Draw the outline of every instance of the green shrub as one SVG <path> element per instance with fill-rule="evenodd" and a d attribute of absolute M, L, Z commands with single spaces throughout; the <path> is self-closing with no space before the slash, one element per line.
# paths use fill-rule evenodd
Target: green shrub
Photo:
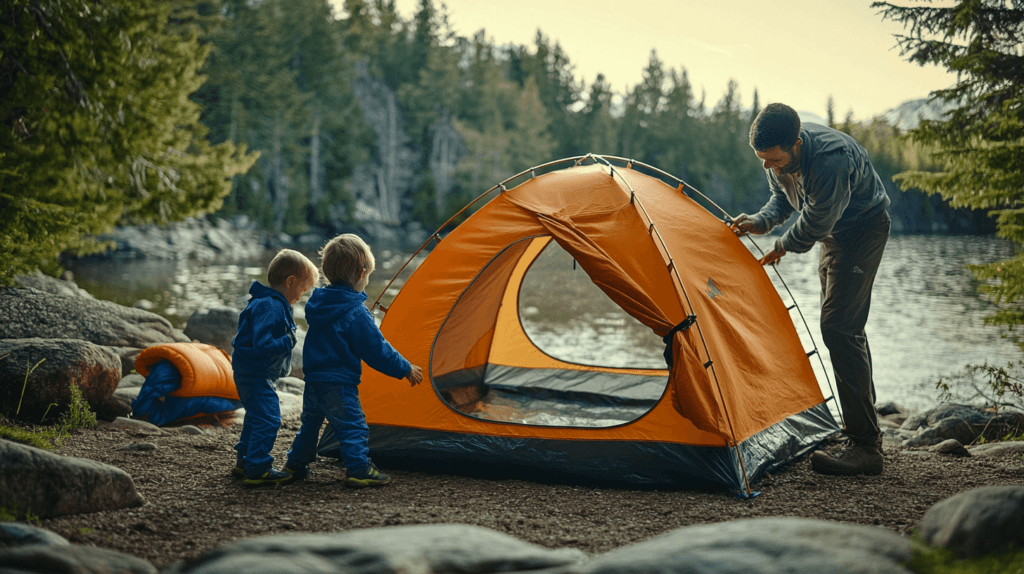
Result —
<path fill-rule="evenodd" d="M 940 402 L 958 402 L 988 406 L 995 408 L 1011 408 L 1024 411 L 1024 361 L 1009 362 L 1006 367 L 994 367 L 987 364 L 979 365 L 966 365 L 964 371 L 945 378 L 940 378 L 936 384 Z"/>
<path fill-rule="evenodd" d="M 70 392 L 70 399 L 68 409 L 54 425 L 37 427 L 33 425 L 25 426 L 0 415 L 0 437 L 16 442 L 48 450 L 52 450 L 61 445 L 63 440 L 79 429 L 90 429 L 96 427 L 97 421 L 94 413 L 85 399 L 77 385 L 71 385 Z"/>
<path fill-rule="evenodd" d="M 41 526 L 40 518 L 29 510 L 23 512 L 19 512 L 17 504 L 12 503 L 8 506 L 0 506 L 0 522 L 24 522 Z"/>
<path fill-rule="evenodd" d="M 916 574 L 1024 574 L 1024 550 L 1018 550 L 964 559 L 960 559 L 955 551 L 940 547 L 928 547 L 922 545 L 913 551 L 913 559 L 903 565 Z"/>

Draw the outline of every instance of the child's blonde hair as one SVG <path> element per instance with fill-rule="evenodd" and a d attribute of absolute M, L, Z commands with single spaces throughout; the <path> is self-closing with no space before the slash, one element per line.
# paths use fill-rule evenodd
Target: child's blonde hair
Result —
<path fill-rule="evenodd" d="M 290 249 L 283 249 L 275 255 L 268 267 L 268 282 L 271 287 L 283 286 L 289 276 L 295 276 L 309 284 L 315 284 L 319 276 L 319 271 L 314 263 L 305 256 L 297 251 Z"/>
<path fill-rule="evenodd" d="M 358 282 L 364 271 L 373 271 L 375 267 L 375 260 L 369 246 L 359 236 L 352 234 L 342 234 L 330 240 L 319 252 L 322 259 L 322 271 L 327 280 L 333 284 L 345 284 L 351 287 Z"/>

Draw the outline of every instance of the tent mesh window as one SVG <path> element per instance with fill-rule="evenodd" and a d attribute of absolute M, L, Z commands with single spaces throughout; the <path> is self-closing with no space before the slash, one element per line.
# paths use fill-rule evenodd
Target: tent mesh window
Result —
<path fill-rule="evenodd" d="M 612 427 L 635 421 L 655 406 L 667 387 L 667 373 L 661 353 L 663 343 L 654 333 L 627 314 L 594 285 L 582 269 L 574 268 L 572 257 L 552 240 L 533 261 L 519 285 L 514 274 L 535 238 L 526 238 L 507 247 L 488 264 L 460 297 L 434 342 L 431 358 L 431 380 L 448 407 L 474 418 L 520 424 L 565 427 Z M 492 345 L 501 344 L 494 339 L 503 298 L 511 290 L 518 298 L 518 328 L 544 361 L 525 360 L 519 366 L 488 362 Z M 575 352 L 543 349 L 543 340 L 554 341 L 560 337 L 545 337 L 540 314 L 583 334 L 593 348 Z"/>

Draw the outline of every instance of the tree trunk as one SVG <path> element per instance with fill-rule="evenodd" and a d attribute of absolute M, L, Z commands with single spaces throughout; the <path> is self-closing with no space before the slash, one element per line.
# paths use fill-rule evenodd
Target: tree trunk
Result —
<path fill-rule="evenodd" d="M 311 153 L 309 170 L 310 188 L 310 205 L 315 208 L 324 196 L 322 189 L 320 158 L 320 128 L 321 116 L 320 111 L 317 107 L 313 112 L 312 122 L 311 145 Z"/>
<path fill-rule="evenodd" d="M 272 193 L 274 212 L 274 226 L 275 232 L 281 232 L 288 204 L 288 191 L 282 168 L 283 161 L 282 154 L 281 131 L 281 121 L 279 113 L 275 120 L 272 150 L 271 173 L 273 188 Z"/>

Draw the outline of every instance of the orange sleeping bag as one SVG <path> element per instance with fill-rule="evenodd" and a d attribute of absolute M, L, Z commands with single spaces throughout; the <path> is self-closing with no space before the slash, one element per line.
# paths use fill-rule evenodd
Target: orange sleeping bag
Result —
<path fill-rule="evenodd" d="M 233 378 L 230 356 L 223 350 L 211 345 L 200 343 L 170 343 L 149 347 L 140 352 L 136 359 L 135 367 L 137 372 L 144 376 L 148 375 L 149 368 L 161 360 L 169 360 L 181 375 L 181 387 L 169 394 L 179 397 L 215 397 L 233 400 L 240 400 Z"/>

